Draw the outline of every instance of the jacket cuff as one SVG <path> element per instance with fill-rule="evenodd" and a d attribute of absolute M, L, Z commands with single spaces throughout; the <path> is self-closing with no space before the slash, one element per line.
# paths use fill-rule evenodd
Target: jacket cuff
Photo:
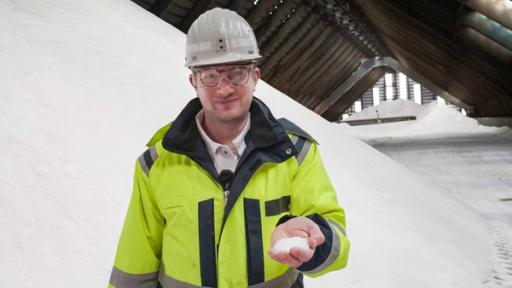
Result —
<path fill-rule="evenodd" d="M 338 258 L 340 251 L 340 240 L 338 235 L 334 228 L 330 224 L 326 219 L 321 216 L 317 214 L 311 214 L 313 215 L 305 216 L 314 222 L 318 225 L 325 238 L 325 242 L 321 245 L 316 248 L 313 257 L 307 262 L 305 262 L 300 266 L 296 269 L 302 272 L 312 274 L 320 272 L 325 269 L 331 264 Z"/>

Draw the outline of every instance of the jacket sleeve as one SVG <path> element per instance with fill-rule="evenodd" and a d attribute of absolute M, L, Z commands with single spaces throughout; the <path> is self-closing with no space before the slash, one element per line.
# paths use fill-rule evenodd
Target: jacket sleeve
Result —
<path fill-rule="evenodd" d="M 292 183 L 292 197 L 290 205 L 291 215 L 298 216 L 305 216 L 314 221 L 320 228 L 325 237 L 325 242 L 316 248 L 315 252 L 312 259 L 296 269 L 309 276 L 314 277 L 319 276 L 328 272 L 340 269 L 346 266 L 348 258 L 350 244 L 345 231 L 345 213 L 343 208 L 338 204 L 336 192 L 333 187 L 318 153 L 317 144 L 306 139 L 304 144 L 299 151 L 299 154 L 297 158 L 299 166 L 298 171 L 294 177 Z"/>
<path fill-rule="evenodd" d="M 160 263 L 162 240 L 162 235 L 164 224 L 164 220 L 155 202 L 155 200 L 148 177 L 149 171 L 147 164 L 142 155 L 136 165 L 133 188 L 133 192 L 119 242 L 114 265 L 108 288 L 156 287 Z"/>

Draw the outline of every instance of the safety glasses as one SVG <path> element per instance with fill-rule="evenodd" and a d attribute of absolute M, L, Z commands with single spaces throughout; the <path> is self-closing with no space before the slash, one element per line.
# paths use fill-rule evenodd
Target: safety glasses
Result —
<path fill-rule="evenodd" d="M 247 65 L 235 65 L 215 66 L 200 68 L 196 68 L 192 69 L 193 73 L 199 76 L 201 83 L 206 87 L 211 88 L 218 87 L 219 84 L 222 78 L 227 79 L 232 85 L 236 86 L 240 86 L 246 84 L 249 78 L 252 71 L 255 67 L 255 64 L 249 64 Z M 221 67 L 226 67 L 226 70 L 219 72 Z"/>

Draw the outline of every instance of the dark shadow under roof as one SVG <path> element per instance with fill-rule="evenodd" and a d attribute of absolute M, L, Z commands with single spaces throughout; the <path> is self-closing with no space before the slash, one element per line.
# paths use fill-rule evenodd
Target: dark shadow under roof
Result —
<path fill-rule="evenodd" d="M 263 80 L 329 120 L 334 121 L 365 91 L 371 87 L 386 71 L 387 67 L 375 67 L 358 77 L 357 82 L 346 84 L 354 79 L 351 75 L 361 69 L 363 60 L 378 57 L 392 57 L 405 69 L 421 76 L 443 96 L 470 107 L 471 116 L 492 117 L 512 116 L 512 45 L 512 38 L 507 38 L 512 27 L 512 1 L 486 0 L 469 0 L 465 1 L 445 0 L 366 0 L 354 1 L 316 0 L 307 1 L 297 0 L 236 1 L 232 0 L 133 0 L 138 4 L 186 33 L 192 22 L 203 12 L 214 7 L 224 7 L 234 10 L 244 17 L 254 28 L 263 57 L 260 67 Z"/>

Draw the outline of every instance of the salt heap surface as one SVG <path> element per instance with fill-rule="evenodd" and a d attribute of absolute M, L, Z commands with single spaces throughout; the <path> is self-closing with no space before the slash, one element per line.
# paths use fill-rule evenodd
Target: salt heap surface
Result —
<path fill-rule="evenodd" d="M 108 282 L 118 239 L 130 197 L 134 164 L 137 158 L 146 148 L 144 144 L 155 130 L 171 121 L 195 94 L 188 81 L 188 70 L 183 67 L 185 40 L 183 33 L 130 1 L 120 0 L 96 1 L 18 0 L 0 2 L 0 85 L 2 92 L 0 99 L 0 181 L 2 236 L 0 240 L 0 269 L 4 276 L 2 287 L 105 287 Z M 306 286 L 330 288 L 406 287 L 425 288 L 479 287 L 491 268 L 490 243 L 485 223 L 474 211 L 445 195 L 413 173 L 361 141 L 340 131 L 340 126 L 327 121 L 261 81 L 255 93 L 268 104 L 276 116 L 289 118 L 311 134 L 319 143 L 325 166 L 338 193 L 338 199 L 347 211 L 347 232 L 352 244 L 348 268 L 313 279 L 305 277 Z"/>
<path fill-rule="evenodd" d="M 351 126 L 341 122 L 340 128 L 349 133 L 365 141 L 376 141 L 380 138 L 437 137 L 441 137 L 451 135 L 464 134 L 501 133 L 510 128 L 503 128 L 489 127 L 481 125 L 475 120 L 462 114 L 453 106 L 440 102 L 434 101 L 424 105 L 416 107 L 408 104 L 404 105 L 404 100 L 394 100 L 396 101 L 387 102 L 385 106 L 387 111 L 396 111 L 400 109 L 406 109 L 402 112 L 394 115 L 402 114 L 403 115 L 416 115 L 416 120 L 367 125 Z M 356 114 L 353 117 L 364 119 Z"/>
<path fill-rule="evenodd" d="M 379 105 L 368 107 L 357 113 L 351 115 L 344 120 L 350 121 L 370 119 L 386 118 L 399 117 L 412 116 L 416 116 L 421 106 L 418 104 L 412 101 L 402 99 L 398 99 L 390 102 L 384 102 L 379 104 Z"/>

